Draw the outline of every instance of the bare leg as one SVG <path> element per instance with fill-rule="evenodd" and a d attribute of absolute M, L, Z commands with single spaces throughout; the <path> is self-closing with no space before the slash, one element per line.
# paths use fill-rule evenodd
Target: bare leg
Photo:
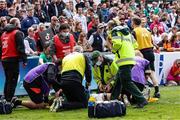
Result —
<path fill-rule="evenodd" d="M 30 109 L 42 109 L 46 108 L 46 104 L 44 103 L 37 104 L 31 101 L 22 101 L 22 104 L 21 105 L 26 107 Z"/>
<path fill-rule="evenodd" d="M 152 81 L 154 86 L 159 86 L 158 83 L 158 81 L 155 75 L 155 72 L 153 71 L 151 71 L 150 77 Z"/>
<path fill-rule="evenodd" d="M 159 86 L 158 81 L 155 75 L 155 72 L 153 71 L 151 71 L 150 77 L 153 83 L 155 90 L 154 97 L 159 98 L 160 98 Z"/>

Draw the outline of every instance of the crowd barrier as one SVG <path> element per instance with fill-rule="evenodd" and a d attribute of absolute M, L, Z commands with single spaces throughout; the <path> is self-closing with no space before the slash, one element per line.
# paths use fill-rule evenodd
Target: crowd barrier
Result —
<path fill-rule="evenodd" d="M 26 67 L 23 67 L 22 62 L 20 64 L 20 72 L 18 80 L 18 83 L 16 89 L 16 93 L 14 94 L 19 95 L 25 95 L 27 94 L 23 86 L 23 78 L 29 70 L 30 70 L 38 65 L 39 58 L 38 56 L 34 56 L 32 57 L 28 57 L 28 63 Z M 4 85 L 5 81 L 5 77 L 3 68 L 1 62 L 0 63 L 0 95 L 4 94 L 3 93 Z"/>
<path fill-rule="evenodd" d="M 159 85 L 160 84 L 162 85 L 166 83 L 166 79 L 169 71 L 173 63 L 176 59 L 180 59 L 180 52 L 161 52 L 159 53 L 155 53 L 155 65 L 156 75 L 159 81 Z M 20 63 L 20 73 L 18 81 L 18 84 L 16 90 L 16 95 L 25 95 L 27 94 L 23 87 L 23 78 L 27 72 L 33 68 L 38 65 L 38 61 L 39 57 L 37 56 L 33 57 L 28 57 L 28 65 L 24 68 L 22 65 L 22 63 Z M 4 86 L 5 78 L 4 73 L 1 62 L 0 64 L 0 95 L 2 95 Z M 97 87 L 97 85 L 95 81 L 93 79 L 91 85 L 90 89 L 96 89 Z M 102 53 L 108 55 L 112 57 L 114 57 L 115 56 L 110 53 Z M 90 53 L 86 53 L 86 55 L 90 56 Z M 85 80 L 83 80 L 83 85 L 85 85 Z"/>

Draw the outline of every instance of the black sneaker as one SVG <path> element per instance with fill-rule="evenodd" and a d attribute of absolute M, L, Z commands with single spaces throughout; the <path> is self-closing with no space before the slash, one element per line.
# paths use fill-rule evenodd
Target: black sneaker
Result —
<path fill-rule="evenodd" d="M 160 92 L 154 93 L 154 96 L 152 97 L 156 98 L 160 98 Z"/>
<path fill-rule="evenodd" d="M 23 102 L 16 97 L 13 97 L 11 101 L 13 109 L 14 108 L 18 107 L 16 106 L 22 105 L 19 103 Z"/>
<path fill-rule="evenodd" d="M 145 101 L 136 105 L 135 108 L 142 108 L 149 103 L 145 100 Z"/>

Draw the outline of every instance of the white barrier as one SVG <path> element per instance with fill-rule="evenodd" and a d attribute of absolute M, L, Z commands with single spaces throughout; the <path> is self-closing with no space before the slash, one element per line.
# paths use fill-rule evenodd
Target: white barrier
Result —
<path fill-rule="evenodd" d="M 158 53 L 155 53 L 155 67 L 156 75 L 159 81 L 159 84 L 165 84 L 166 82 L 167 76 L 169 72 L 171 67 L 176 59 L 180 59 L 180 52 L 162 52 Z"/>

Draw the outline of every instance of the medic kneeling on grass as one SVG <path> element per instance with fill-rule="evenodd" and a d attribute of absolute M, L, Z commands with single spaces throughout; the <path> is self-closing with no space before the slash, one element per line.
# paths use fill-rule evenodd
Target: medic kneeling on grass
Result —
<path fill-rule="evenodd" d="M 47 107 L 48 105 L 49 107 L 48 101 L 49 103 L 48 97 L 51 86 L 55 91 L 59 90 L 58 87 L 59 84 L 58 83 L 56 80 L 56 78 L 58 71 L 56 65 L 52 63 L 46 63 L 41 65 L 40 65 L 34 68 L 28 72 L 24 78 L 24 87 L 26 90 L 31 100 L 32 101 L 24 101 L 16 99 L 14 99 L 13 104 L 14 102 L 14 107 L 21 105 L 27 107 L 31 109 L 42 109 Z"/>

